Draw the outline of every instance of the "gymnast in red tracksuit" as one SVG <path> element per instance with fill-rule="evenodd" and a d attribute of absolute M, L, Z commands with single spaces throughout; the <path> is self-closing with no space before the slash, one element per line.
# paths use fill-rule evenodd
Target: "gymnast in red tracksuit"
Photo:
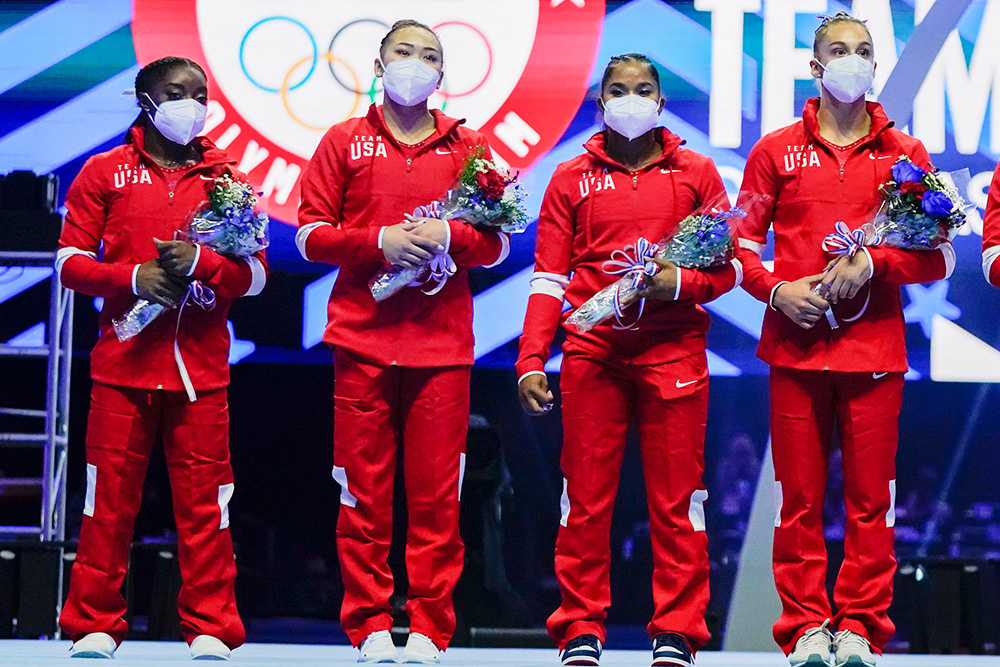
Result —
<path fill-rule="evenodd" d="M 548 620 L 548 631 L 560 648 L 565 665 L 598 665 L 604 639 L 606 611 L 610 603 L 610 527 L 629 421 L 636 417 L 648 497 L 654 570 L 653 579 L 654 615 L 647 629 L 654 642 L 654 665 L 691 665 L 694 653 L 710 639 L 704 616 L 709 597 L 709 566 L 704 519 L 703 450 L 709 383 L 704 341 L 710 318 L 700 305 L 741 283 L 741 264 L 736 260 L 719 269 L 701 271 L 682 269 L 665 261 L 644 292 L 649 300 L 635 330 L 623 330 L 604 322 L 585 334 L 567 331 L 560 381 L 564 438 L 561 461 L 564 478 L 555 566 L 562 593 L 562 605 Z M 603 77 L 600 104 L 608 128 L 585 143 L 586 153 L 557 167 L 544 198 L 538 225 L 535 269 L 517 364 L 520 401 L 528 414 L 543 414 L 553 402 L 544 370 L 565 300 L 575 308 L 619 277 L 601 270 L 613 252 L 643 237 L 655 243 L 672 231 L 681 220 L 701 207 L 729 208 L 721 178 L 711 160 L 682 147 L 683 139 L 655 124 L 663 102 L 656 67 L 643 55 L 629 54 L 612 58 Z"/>
<path fill-rule="evenodd" d="M 988 195 L 988 200 L 983 221 L 983 270 L 986 281 L 996 287 L 1000 287 L 1000 261 L 996 261 L 1000 254 L 1000 164 L 998 164 L 993 176 Z"/>
<path fill-rule="evenodd" d="M 894 544 L 895 455 L 905 372 L 908 368 L 899 285 L 948 278 L 956 257 L 949 242 L 930 252 L 871 246 L 825 271 L 831 259 L 820 244 L 840 220 L 854 230 L 869 220 L 880 203 L 879 186 L 889 180 L 894 163 L 904 154 L 924 168 L 930 167 L 928 153 L 919 141 L 896 130 L 879 105 L 863 99 L 873 80 L 874 55 L 871 37 L 863 22 L 842 13 L 825 20 L 816 33 L 812 73 L 822 84 L 822 97 L 807 101 L 801 121 L 764 136 L 750 152 L 740 196 L 766 194 L 772 205 L 746 216 L 739 228 L 745 290 L 770 306 L 765 315 L 758 356 L 770 365 L 771 426 L 776 506 L 773 570 L 783 609 L 773 635 L 794 666 L 827 664 L 833 649 L 837 665 L 872 665 L 895 629 L 888 615 L 895 569 Z M 836 423 L 840 438 L 847 517 L 844 562 L 833 594 L 838 613 L 834 617 L 826 588 L 827 563 L 822 518 L 832 430 Z M 759 257 L 771 226 L 774 230 L 774 273 L 765 269 Z M 835 638 L 827 629 L 830 620 L 837 633 Z"/>
<path fill-rule="evenodd" d="M 234 489 L 229 450 L 227 386 L 229 382 L 227 313 L 233 298 L 260 293 L 268 271 L 263 254 L 235 260 L 183 241 L 166 241 L 187 224 L 191 213 L 206 204 L 214 178 L 227 175 L 242 179 L 232 160 L 204 137 L 196 137 L 204 125 L 207 82 L 203 70 L 194 61 L 170 57 L 148 64 L 136 77 L 136 96 L 142 111 L 121 146 L 88 159 L 68 191 L 66 217 L 55 265 L 64 286 L 105 300 L 100 316 L 100 337 L 91 354 L 92 395 L 86 438 L 87 488 L 78 554 L 72 569 L 69 595 L 59 621 L 64 632 L 74 640 L 73 656 L 111 658 L 128 631 L 121 588 L 128 564 L 133 522 L 139 507 L 145 474 L 155 441 L 162 438 L 170 479 L 179 543 L 179 561 L 183 583 L 178 600 L 182 633 L 195 657 L 224 658 L 246 638 L 233 593 L 236 574 L 227 507 Z M 192 280 L 199 280 L 217 294 L 214 310 L 186 305 L 178 327 L 179 309 L 166 310 L 134 338 L 120 343 L 111 322 L 126 313 L 140 297 L 170 307 L 178 305 Z M 186 387 L 175 354 L 175 345 L 190 377 L 190 387 Z"/>
<path fill-rule="evenodd" d="M 437 662 L 456 628 L 451 594 L 462 570 L 464 549 L 459 532 L 459 506 L 469 408 L 470 369 L 473 362 L 472 299 L 466 271 L 468 267 L 498 265 L 510 249 L 507 234 L 477 231 L 462 222 L 412 218 L 415 208 L 441 199 L 456 182 L 467 155 L 487 142 L 482 135 L 463 126 L 463 122 L 427 108 L 427 99 L 441 82 L 443 57 L 440 42 L 430 28 L 414 21 L 400 21 L 384 37 L 374 68 L 386 91 L 384 106 L 372 106 L 365 117 L 350 119 L 332 127 L 323 138 L 303 175 L 297 244 L 304 258 L 341 267 L 329 303 L 329 323 L 323 340 L 334 347 L 334 478 L 341 487 L 337 541 L 345 592 L 341 613 L 342 626 L 364 662 L 395 661 L 397 655 L 390 636 L 393 577 L 387 562 L 391 538 L 393 485 L 398 447 L 402 445 L 408 518 L 406 561 L 409 584 L 408 610 L 411 631 L 403 657 L 408 662 Z M 449 253 L 458 269 L 435 295 L 414 286 L 376 304 L 366 283 L 388 262 L 402 267 L 424 264 L 440 253 Z"/>

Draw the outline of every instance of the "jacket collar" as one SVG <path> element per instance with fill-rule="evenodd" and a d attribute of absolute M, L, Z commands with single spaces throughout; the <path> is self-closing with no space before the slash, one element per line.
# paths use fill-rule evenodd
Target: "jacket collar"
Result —
<path fill-rule="evenodd" d="M 604 131 L 595 134 L 584 144 L 584 148 L 597 160 L 607 165 L 615 166 L 626 171 L 630 170 L 609 156 L 606 150 L 606 137 Z M 666 161 L 675 150 L 687 142 L 664 127 L 658 127 L 653 130 L 657 133 L 657 138 L 663 146 L 661 154 L 650 166 Z"/>
<path fill-rule="evenodd" d="M 871 118 L 871 126 L 869 134 L 861 144 L 861 146 L 873 140 L 885 130 L 893 126 L 894 122 L 887 117 L 882 106 L 878 103 L 869 101 L 866 105 L 866 110 Z M 821 143 L 825 143 L 820 134 L 818 119 L 818 114 L 820 103 L 820 98 L 816 97 L 808 100 L 805 105 L 802 116 L 805 130 Z"/>
<path fill-rule="evenodd" d="M 439 110 L 433 109 L 431 113 L 435 120 L 435 132 L 426 141 L 422 149 L 432 147 L 440 142 L 457 135 L 457 128 L 465 123 L 465 119 L 458 119 L 448 116 Z M 400 143 L 392 134 L 386 124 L 382 105 L 371 104 L 365 119 L 388 140 L 398 147 L 402 147 Z"/>
<path fill-rule="evenodd" d="M 202 156 L 195 168 L 210 168 L 222 165 L 236 165 L 236 160 L 229 157 L 227 153 L 218 147 L 207 137 L 198 136 L 193 141 Z M 144 140 L 147 127 L 141 124 L 130 128 L 131 145 L 141 158 L 152 168 L 159 169 L 159 165 L 151 157 L 144 147 Z"/>

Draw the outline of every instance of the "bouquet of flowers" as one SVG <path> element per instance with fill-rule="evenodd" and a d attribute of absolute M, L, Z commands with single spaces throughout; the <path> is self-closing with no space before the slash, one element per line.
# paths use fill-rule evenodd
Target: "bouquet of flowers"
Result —
<path fill-rule="evenodd" d="M 437 218 L 443 220 L 458 219 L 477 228 L 519 233 L 527 227 L 529 220 L 523 206 L 526 194 L 517 178 L 491 161 L 484 159 L 485 147 L 480 144 L 466 157 L 457 185 L 446 193 L 443 199 L 417 208 L 412 215 L 419 217 Z M 447 254 L 437 256 L 429 265 L 414 267 L 388 266 L 377 274 L 368 284 L 377 303 L 385 300 L 409 285 L 419 286 L 435 280 L 436 285 L 428 294 L 437 293 L 456 270 L 455 264 Z"/>
<path fill-rule="evenodd" d="M 195 213 L 187 227 L 176 234 L 176 239 L 198 244 L 222 254 L 238 257 L 248 257 L 269 245 L 269 220 L 267 213 L 254 211 L 258 198 L 249 184 L 234 180 L 229 174 L 216 179 L 209 193 L 207 207 Z M 165 310 L 163 305 L 141 299 L 121 318 L 113 320 L 114 331 L 121 342 L 127 341 L 136 335 Z M 190 285 L 182 304 L 190 298 L 206 309 L 214 306 L 215 296 L 211 289 L 196 281 Z"/>
<path fill-rule="evenodd" d="M 641 317 L 644 307 L 642 292 L 645 277 L 654 275 L 660 270 L 653 258 L 667 260 L 683 268 L 694 269 L 706 269 L 722 265 L 730 261 L 736 253 L 733 237 L 734 218 L 744 218 L 746 214 L 742 209 L 720 210 L 708 207 L 690 215 L 681 221 L 674 233 L 655 244 L 643 238 L 612 253 L 612 258 L 604 262 L 603 269 L 605 273 L 622 276 L 619 280 L 605 287 L 578 308 L 567 318 L 565 325 L 579 333 L 585 333 L 612 316 L 616 316 L 618 329 L 632 329 Z M 624 308 L 639 301 L 639 311 L 634 322 L 627 326 L 623 324 Z"/>
<path fill-rule="evenodd" d="M 851 232 L 843 222 L 836 223 L 834 233 L 828 235 L 823 242 L 824 249 L 831 254 L 853 256 L 864 246 L 884 245 L 901 249 L 930 250 L 953 238 L 966 220 L 966 211 L 969 206 L 959 192 L 969 184 L 969 169 L 943 174 L 936 170 L 928 172 L 902 155 L 892 168 L 892 179 L 878 188 L 882 201 L 872 220 Z"/>
<path fill-rule="evenodd" d="M 933 249 L 945 241 L 953 239 L 958 230 L 966 221 L 965 209 L 969 208 L 960 193 L 960 189 L 969 182 L 969 173 L 967 169 L 944 175 L 936 170 L 929 172 L 914 164 L 907 156 L 901 156 L 892 169 L 892 180 L 880 187 L 883 203 L 871 224 L 871 231 L 874 243 L 907 249 Z"/>

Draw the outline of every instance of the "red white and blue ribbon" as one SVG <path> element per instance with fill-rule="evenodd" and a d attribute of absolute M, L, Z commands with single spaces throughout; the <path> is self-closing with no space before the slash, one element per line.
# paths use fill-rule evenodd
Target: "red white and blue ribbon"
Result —
<path fill-rule="evenodd" d="M 190 285 L 179 307 L 175 331 L 174 348 L 174 358 L 189 400 L 193 403 L 198 399 L 182 356 L 178 340 L 181 317 L 185 307 L 189 301 L 207 311 L 214 309 L 216 302 L 216 295 L 212 289 L 204 285 L 199 281 L 194 281 Z"/>
<path fill-rule="evenodd" d="M 835 223 L 835 232 L 827 235 L 822 242 L 823 249 L 830 254 L 839 255 L 846 255 L 852 258 L 864 245 L 874 245 L 878 242 L 866 242 L 866 233 L 864 229 L 860 228 L 850 231 L 849 227 L 842 221 Z"/>
<path fill-rule="evenodd" d="M 620 275 L 625 279 L 630 279 L 630 286 L 633 291 L 641 288 L 645 276 L 653 276 L 659 269 L 658 265 L 652 261 L 659 249 L 658 244 L 651 242 L 644 238 L 640 237 L 635 244 L 626 245 L 623 249 L 613 251 L 611 255 L 612 259 L 605 261 L 602 265 L 602 270 L 609 275 Z M 621 302 L 621 287 L 614 292 L 613 299 L 613 306 L 617 322 L 614 328 L 622 330 L 631 330 L 637 328 L 637 324 L 643 313 L 645 299 L 640 297 L 638 313 L 635 319 L 629 326 L 623 322 L 624 314 L 624 307 Z"/>
<path fill-rule="evenodd" d="M 865 246 L 879 245 L 880 240 L 877 236 L 872 239 L 868 238 L 864 229 L 860 228 L 850 231 L 849 227 L 842 221 L 835 223 L 835 232 L 827 235 L 822 242 L 822 246 L 825 251 L 834 255 L 846 255 L 853 258 L 858 251 Z M 831 329 L 838 329 L 840 325 L 835 317 L 831 306 L 824 312 Z M 870 298 L 870 290 L 865 301 L 859 312 L 855 316 L 843 319 L 847 322 L 852 322 L 858 320 L 866 312 Z M 817 290 L 821 287 L 817 284 Z"/>

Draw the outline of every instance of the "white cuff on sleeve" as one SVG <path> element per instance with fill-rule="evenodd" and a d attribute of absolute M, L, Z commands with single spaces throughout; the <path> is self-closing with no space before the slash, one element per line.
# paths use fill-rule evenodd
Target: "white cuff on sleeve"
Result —
<path fill-rule="evenodd" d="M 789 281 L 781 281 L 773 288 L 772 288 L 768 302 L 769 307 L 773 310 L 777 310 L 773 303 L 774 296 L 777 289 L 782 285 L 787 283 Z"/>
<path fill-rule="evenodd" d="M 384 226 L 380 228 L 377 239 L 377 249 L 382 250 L 383 248 L 383 240 L 385 232 L 388 227 Z M 449 234 L 448 240 L 450 245 L 450 229 Z"/>
<path fill-rule="evenodd" d="M 141 265 L 137 264 L 133 269 L 131 281 L 132 291 L 135 296 L 139 296 L 137 282 L 137 276 Z"/>
<path fill-rule="evenodd" d="M 450 222 L 444 219 L 445 231 L 445 238 L 443 254 L 444 253 L 446 254 L 450 252 L 450 246 L 452 238 L 452 232 Z"/>
<path fill-rule="evenodd" d="M 993 246 L 985 250 L 982 255 L 982 269 L 987 282 L 990 282 L 991 269 L 994 263 L 1000 255 L 1000 245 Z"/>
<path fill-rule="evenodd" d="M 738 243 L 739 247 L 750 250 L 759 256 L 760 256 L 765 246 L 765 244 L 754 241 L 744 238 L 739 238 Z"/>
<path fill-rule="evenodd" d="M 874 274 L 874 266 L 873 259 L 870 252 L 868 248 L 863 246 L 862 249 L 868 258 L 869 264 L 869 272 L 867 280 L 871 280 Z"/>
<path fill-rule="evenodd" d="M 953 245 L 949 242 L 945 242 L 938 246 L 938 248 L 942 253 L 945 263 L 946 269 L 943 279 L 947 279 L 950 278 L 954 270 L 956 262 L 956 254 Z"/>
<path fill-rule="evenodd" d="M 522 375 L 518 379 L 518 385 L 527 377 L 533 375 L 540 375 L 544 376 L 546 375 L 544 371 L 529 371 Z"/>
<path fill-rule="evenodd" d="M 738 259 L 735 258 L 731 260 L 731 264 L 735 271 L 736 276 L 734 285 L 733 289 L 740 286 L 743 280 L 744 276 L 742 262 Z"/>
<path fill-rule="evenodd" d="M 510 250 L 510 242 L 508 234 L 501 232 L 496 232 L 501 242 L 501 249 L 498 257 L 494 262 L 483 267 L 484 268 L 492 268 L 500 264 L 508 257 Z"/>
<path fill-rule="evenodd" d="M 73 247 L 65 247 L 58 250 L 56 254 L 55 267 L 56 273 L 60 275 L 64 264 L 70 257 L 77 255 L 81 255 L 89 257 L 94 260 L 96 260 L 96 253 L 85 251 L 81 249 Z"/>
<path fill-rule="evenodd" d="M 314 230 L 324 225 L 332 225 L 332 223 L 326 222 L 318 222 L 305 225 L 299 228 L 295 235 L 295 244 L 304 260 L 309 260 L 306 254 L 306 245 L 308 237 Z"/>
<path fill-rule="evenodd" d="M 195 248 L 195 257 L 189 270 L 185 275 L 189 277 L 193 275 L 199 262 L 202 249 L 199 244 L 194 244 Z"/>
<path fill-rule="evenodd" d="M 569 282 L 569 277 L 565 275 L 535 271 L 530 281 L 530 294 L 545 294 L 553 297 L 563 302 L 565 292 Z"/>
<path fill-rule="evenodd" d="M 254 256 L 250 256 L 242 259 L 250 266 L 252 279 L 251 284 L 244 296 L 255 296 L 261 293 L 266 283 L 267 276 L 262 262 Z"/>
<path fill-rule="evenodd" d="M 676 284 L 675 288 L 674 297 L 673 297 L 675 301 L 679 299 L 681 293 L 681 289 L 682 271 L 680 266 L 676 266 Z"/>

